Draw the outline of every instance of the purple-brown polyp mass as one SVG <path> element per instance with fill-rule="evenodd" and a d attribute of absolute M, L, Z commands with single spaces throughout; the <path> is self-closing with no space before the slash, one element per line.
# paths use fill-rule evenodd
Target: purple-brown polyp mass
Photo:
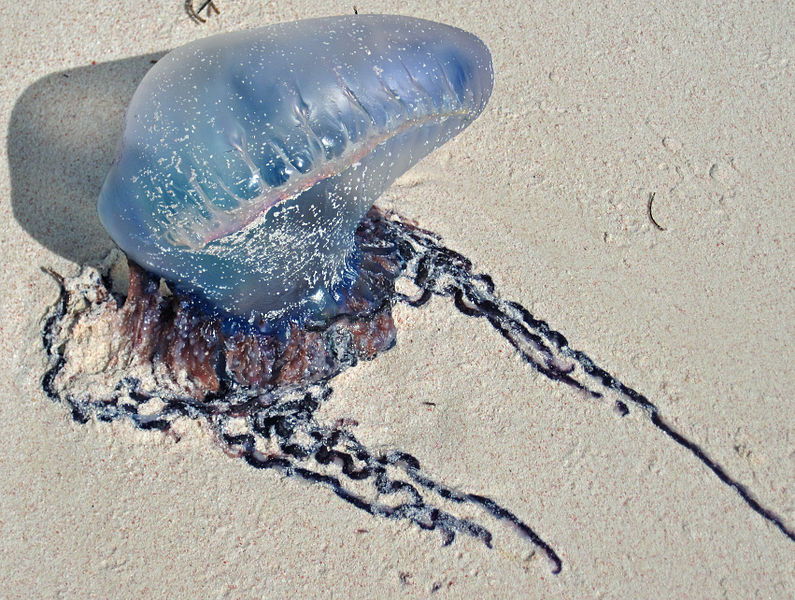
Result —
<path fill-rule="evenodd" d="M 313 380 L 324 375 L 330 355 L 340 354 L 323 331 L 332 323 L 347 330 L 330 337 L 347 339 L 356 356 L 368 358 L 394 342 L 390 297 L 401 268 L 400 254 L 379 236 L 378 217 L 366 218 L 376 198 L 402 173 L 464 128 L 481 113 L 491 93 L 493 78 L 489 50 L 476 36 L 452 27 L 406 16 L 354 15 L 293 22 L 207 38 L 174 50 L 159 61 L 142 80 L 128 108 L 120 152 L 102 188 L 98 204 L 101 222 L 132 263 L 124 326 L 141 350 L 171 361 L 215 391 L 219 369 L 234 373 L 234 380 L 247 385 Z M 160 277 L 167 283 L 172 295 L 161 293 Z"/>

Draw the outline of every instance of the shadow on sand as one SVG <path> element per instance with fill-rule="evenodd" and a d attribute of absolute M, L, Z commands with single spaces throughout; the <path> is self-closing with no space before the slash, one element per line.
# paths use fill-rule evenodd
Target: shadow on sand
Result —
<path fill-rule="evenodd" d="M 124 112 L 136 87 L 148 70 L 166 52 L 159 52 L 116 61 L 76 68 L 51 74 L 35 82 L 24 91 L 12 109 L 7 140 L 13 214 L 18 223 L 41 244 L 60 256 L 78 264 L 101 258 L 113 245 L 96 214 L 96 202 L 102 182 L 114 158 L 121 135 Z"/>

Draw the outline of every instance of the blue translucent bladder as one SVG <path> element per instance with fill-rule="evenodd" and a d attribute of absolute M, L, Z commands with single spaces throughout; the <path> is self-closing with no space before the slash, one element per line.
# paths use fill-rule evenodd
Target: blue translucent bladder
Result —
<path fill-rule="evenodd" d="M 400 174 L 466 127 L 483 110 L 492 90 L 493 76 L 489 50 L 476 36 L 452 27 L 409 17 L 378 15 L 354 15 L 294 22 L 206 38 L 174 50 L 159 61 L 142 80 L 128 108 L 120 152 L 101 190 L 98 206 L 102 223 L 130 259 L 170 282 L 176 288 L 208 302 L 220 312 L 259 325 L 334 316 L 357 281 L 358 256 L 353 232 L 375 200 Z"/>

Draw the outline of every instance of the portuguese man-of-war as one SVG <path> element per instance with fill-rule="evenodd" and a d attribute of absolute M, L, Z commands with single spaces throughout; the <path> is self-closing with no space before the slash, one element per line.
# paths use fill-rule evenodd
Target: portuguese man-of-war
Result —
<path fill-rule="evenodd" d="M 200 419 L 215 432 L 225 450 L 257 468 L 272 469 L 328 488 L 342 499 L 375 516 L 408 520 L 423 529 L 442 531 L 446 545 L 461 533 L 493 546 L 490 526 L 458 514 L 463 504 L 511 530 L 548 558 L 555 573 L 563 567 L 558 553 L 517 514 L 484 495 L 453 489 L 423 471 L 417 458 L 399 450 L 370 450 L 345 425 L 319 423 L 315 411 L 331 397 L 330 381 L 342 371 L 391 347 L 397 337 L 391 309 L 398 302 L 419 308 L 433 296 L 449 299 L 463 315 L 484 319 L 538 372 L 594 398 L 611 398 L 622 416 L 637 407 L 664 434 L 695 456 L 751 508 L 794 541 L 795 534 L 703 450 L 674 429 L 650 400 L 618 380 L 523 306 L 500 298 L 490 275 L 475 272 L 469 259 L 445 247 L 436 235 L 372 206 L 381 192 L 412 165 L 466 127 L 485 108 L 493 85 L 490 52 L 477 37 L 447 25 L 399 16 L 355 15 L 288 23 L 200 40 L 167 54 L 143 79 L 128 109 L 120 152 L 100 192 L 99 212 L 102 223 L 127 256 L 114 252 L 97 268 L 85 266 L 75 278 L 56 276 L 62 294 L 43 324 L 43 340 L 50 362 L 41 384 L 48 395 L 69 405 L 76 421 L 128 419 L 142 429 L 169 431 L 178 419 Z M 396 280 L 413 283 L 414 295 L 397 291 Z"/>
<path fill-rule="evenodd" d="M 465 128 L 484 109 L 493 88 L 490 52 L 478 38 L 460 29 L 409 17 L 362 15 L 301 21 L 206 38 L 171 51 L 150 70 L 135 93 L 128 109 L 120 154 L 107 177 L 99 199 L 100 220 L 115 240 L 134 262 L 221 310 L 267 329 L 286 320 L 303 322 L 337 315 L 352 287 L 362 286 L 353 234 L 378 195 L 413 164 Z"/>

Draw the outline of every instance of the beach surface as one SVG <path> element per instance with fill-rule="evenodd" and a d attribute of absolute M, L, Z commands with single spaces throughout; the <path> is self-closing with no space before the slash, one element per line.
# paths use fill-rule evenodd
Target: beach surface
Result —
<path fill-rule="evenodd" d="M 58 284 L 42 267 L 67 276 L 101 260 L 114 246 L 96 216 L 96 197 L 115 152 L 126 104 L 150 65 L 169 50 L 206 35 L 304 18 L 353 13 L 351 3 L 214 1 L 220 12 L 199 23 L 188 18 L 182 1 L 125 2 L 13 3 L 2 16 L 0 114 L 5 132 L 0 163 L 0 241 L 5 265 L 0 278 L 0 541 L 0 598 L 316 598 L 787 598 L 795 591 L 795 543 L 689 452 L 652 424 L 646 412 L 629 403 L 629 413 L 548 379 L 526 364 L 486 320 L 466 317 L 448 300 L 435 298 L 423 308 L 395 307 L 398 337 L 395 348 L 340 375 L 317 418 L 329 423 L 344 421 L 367 448 L 408 452 L 420 461 L 423 472 L 456 490 L 490 497 L 532 527 L 563 560 L 558 574 L 537 547 L 502 523 L 491 521 L 493 548 L 462 534 L 446 547 L 441 533 L 367 514 L 323 487 L 253 467 L 224 452 L 203 422 L 185 419 L 177 436 L 137 429 L 128 421 L 77 423 L 65 405 L 48 399 L 41 386 L 48 362 L 41 338 L 43 319 L 58 297 Z M 522 304 L 613 375 L 654 403 L 668 423 L 739 483 L 790 533 L 795 529 L 795 421 L 792 416 L 795 263 L 793 138 L 795 9 L 791 3 L 578 3 L 455 1 L 358 4 L 359 12 L 406 14 L 454 25 L 478 35 L 492 51 L 496 85 L 487 109 L 468 129 L 401 177 L 378 202 L 435 233 L 493 279 L 500 297 Z"/>

